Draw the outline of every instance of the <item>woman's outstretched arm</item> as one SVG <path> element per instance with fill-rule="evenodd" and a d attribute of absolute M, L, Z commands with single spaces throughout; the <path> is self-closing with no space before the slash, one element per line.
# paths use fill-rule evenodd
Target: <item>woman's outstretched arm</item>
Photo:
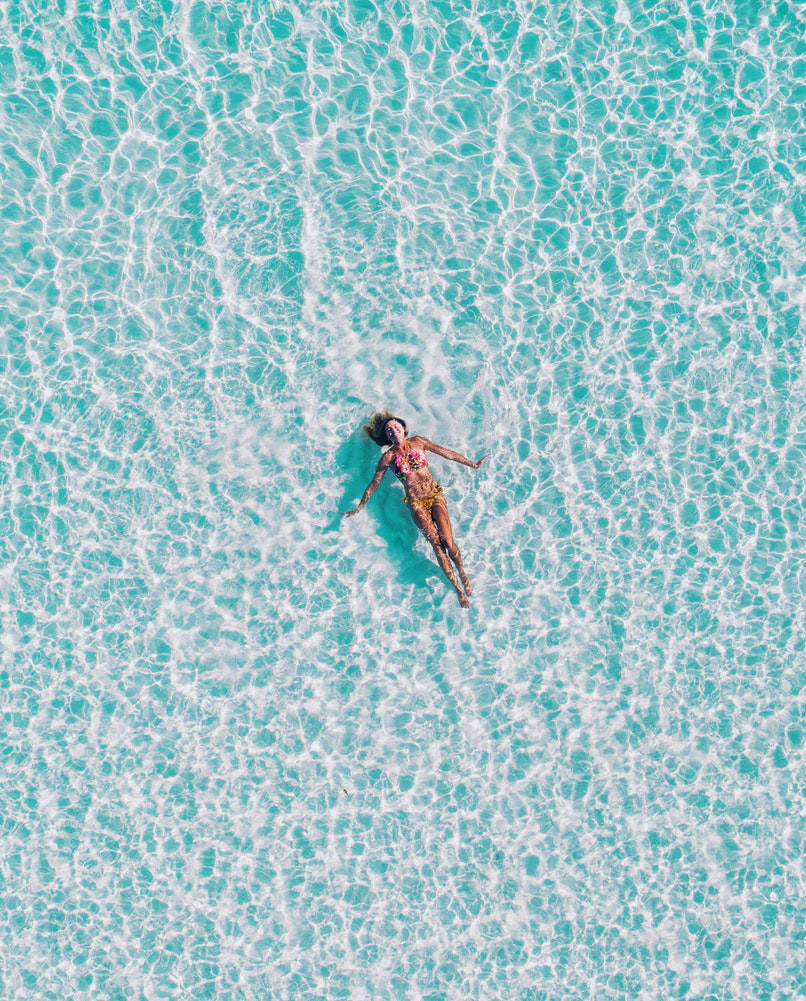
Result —
<path fill-rule="evenodd" d="M 341 512 L 342 516 L 352 516 L 360 512 L 380 484 L 384 474 L 388 467 L 389 461 L 384 453 L 379 462 L 373 477 L 366 489 L 357 507 L 347 511 Z"/>
<path fill-rule="evenodd" d="M 420 436 L 420 441 L 424 449 L 435 453 L 445 458 L 473 468 L 478 468 L 489 458 L 489 452 L 482 456 L 479 460 L 475 462 L 455 451 L 436 444 L 428 439 Z"/>

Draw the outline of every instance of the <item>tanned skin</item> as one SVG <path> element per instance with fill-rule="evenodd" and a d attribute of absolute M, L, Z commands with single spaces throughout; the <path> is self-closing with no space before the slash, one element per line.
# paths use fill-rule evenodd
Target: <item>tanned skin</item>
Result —
<path fill-rule="evenodd" d="M 403 479 L 410 513 L 415 523 L 433 547 L 438 563 L 455 590 L 462 608 L 469 608 L 468 596 L 472 593 L 472 587 L 463 567 L 460 551 L 454 539 L 446 502 L 441 492 L 428 511 L 414 502 L 435 493 L 437 485 L 428 468 L 414 469 Z M 386 426 L 386 432 L 392 446 L 381 456 L 374 475 L 356 508 L 341 513 L 348 518 L 360 512 L 377 488 L 397 455 L 403 456 L 412 449 L 434 453 L 449 460 L 477 469 L 489 458 L 489 452 L 475 462 L 452 450 L 443 447 L 422 436 L 407 438 L 403 424 L 396 420 L 390 420 Z M 463 592 L 451 565 L 451 560 L 455 566 L 464 588 Z"/>

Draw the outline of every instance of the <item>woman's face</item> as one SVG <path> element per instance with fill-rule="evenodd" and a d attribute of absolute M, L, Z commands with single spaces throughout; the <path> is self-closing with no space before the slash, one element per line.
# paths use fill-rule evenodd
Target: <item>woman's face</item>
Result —
<path fill-rule="evenodd" d="M 386 425 L 386 434 L 389 441 L 395 444 L 398 444 L 405 439 L 405 431 L 403 426 L 398 420 L 390 420 Z"/>

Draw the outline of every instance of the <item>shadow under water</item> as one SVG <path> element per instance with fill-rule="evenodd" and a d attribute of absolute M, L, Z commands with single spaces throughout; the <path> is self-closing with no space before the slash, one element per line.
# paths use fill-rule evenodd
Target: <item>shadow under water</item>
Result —
<path fill-rule="evenodd" d="M 355 517 L 370 517 L 380 539 L 385 543 L 391 559 L 397 569 L 397 579 L 402 586 L 431 589 L 428 580 L 435 574 L 442 578 L 442 572 L 433 556 L 425 555 L 414 546 L 420 534 L 402 499 L 404 495 L 394 482 L 394 475 L 389 471 L 362 512 Z M 338 510 L 323 530 L 328 533 L 341 530 L 347 520 L 340 513 L 354 508 L 373 476 L 379 454 L 376 446 L 370 444 L 359 431 L 339 445 L 334 454 L 334 463 L 341 474 L 347 476 L 343 498 Z"/>

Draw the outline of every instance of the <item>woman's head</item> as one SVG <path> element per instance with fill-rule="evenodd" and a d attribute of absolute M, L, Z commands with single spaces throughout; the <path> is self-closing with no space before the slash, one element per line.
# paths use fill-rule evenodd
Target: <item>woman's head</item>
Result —
<path fill-rule="evenodd" d="M 381 447 L 391 444 L 400 435 L 395 433 L 398 429 L 393 427 L 392 432 L 395 438 L 389 437 L 387 425 L 394 423 L 402 428 L 403 437 L 405 437 L 407 430 L 406 422 L 392 414 L 390 410 L 376 412 L 367 424 L 363 428 L 364 432 L 377 444 Z"/>
<path fill-rule="evenodd" d="M 396 445 L 402 444 L 406 437 L 406 425 L 401 419 L 394 417 L 386 422 L 385 427 L 386 436 L 389 442 Z"/>

